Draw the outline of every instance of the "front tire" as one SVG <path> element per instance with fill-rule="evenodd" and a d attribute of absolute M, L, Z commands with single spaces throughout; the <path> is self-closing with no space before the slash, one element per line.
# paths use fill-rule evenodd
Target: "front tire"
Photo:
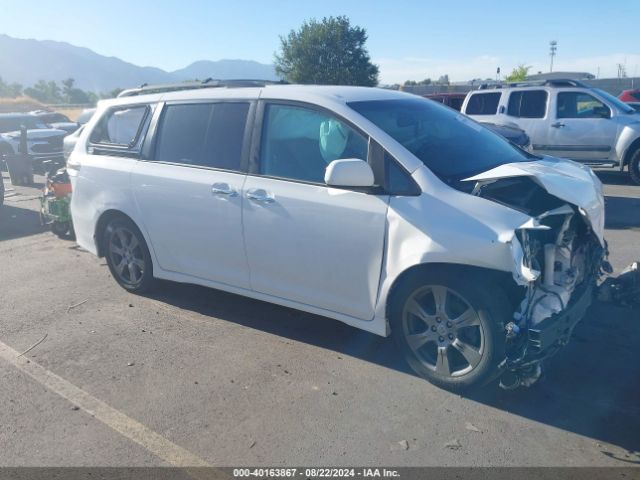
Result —
<path fill-rule="evenodd" d="M 431 272 L 421 272 L 405 280 L 396 293 L 390 313 L 390 319 L 393 336 L 409 364 L 417 374 L 434 384 L 448 390 L 459 392 L 483 385 L 493 379 L 498 372 L 498 365 L 504 358 L 504 326 L 510 319 L 512 310 L 501 288 L 475 272 L 456 272 L 444 270 L 435 270 Z"/>
<path fill-rule="evenodd" d="M 135 224 L 126 217 L 118 217 L 109 221 L 103 233 L 103 243 L 106 260 L 112 275 L 123 288 L 134 293 L 141 293 L 149 291 L 153 285 L 153 267 L 149 251 L 143 236 Z"/>
<path fill-rule="evenodd" d="M 632 180 L 636 185 L 640 185 L 640 148 L 638 148 L 633 154 L 629 162 L 629 173 Z"/>

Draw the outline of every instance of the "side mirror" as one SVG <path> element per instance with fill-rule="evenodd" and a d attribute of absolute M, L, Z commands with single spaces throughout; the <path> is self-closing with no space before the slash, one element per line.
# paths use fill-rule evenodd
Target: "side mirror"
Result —
<path fill-rule="evenodd" d="M 331 162 L 326 169 L 324 178 L 325 182 L 328 186 L 345 187 L 370 187 L 374 185 L 374 175 L 370 166 L 366 161 L 358 159 L 339 159 Z"/>

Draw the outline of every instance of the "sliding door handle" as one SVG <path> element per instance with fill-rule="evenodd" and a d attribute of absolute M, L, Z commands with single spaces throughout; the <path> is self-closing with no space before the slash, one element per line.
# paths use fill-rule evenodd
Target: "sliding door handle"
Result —
<path fill-rule="evenodd" d="M 246 196 L 249 200 L 251 200 L 255 202 L 269 204 L 267 203 L 272 203 L 276 200 L 273 197 L 273 195 L 262 189 L 252 189 L 247 191 Z"/>
<path fill-rule="evenodd" d="M 237 196 L 238 192 L 232 188 L 226 183 L 214 183 L 211 188 L 211 193 L 214 195 L 221 195 L 233 197 Z"/>

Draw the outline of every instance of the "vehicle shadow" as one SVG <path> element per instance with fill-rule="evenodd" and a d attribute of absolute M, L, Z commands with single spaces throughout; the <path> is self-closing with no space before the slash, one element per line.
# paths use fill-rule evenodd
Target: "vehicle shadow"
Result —
<path fill-rule="evenodd" d="M 631 179 L 629 173 L 625 171 L 622 172 L 618 170 L 602 170 L 594 169 L 594 171 L 599 178 L 603 184 L 612 185 L 622 185 L 635 186 Z"/>
<path fill-rule="evenodd" d="M 513 391 L 503 391 L 494 383 L 466 396 L 469 400 L 488 405 L 520 416 L 626 449 L 630 452 L 640 452 L 640 348 L 640 311 L 596 303 L 576 329 L 573 341 L 555 357 L 549 360 L 544 379 L 534 386 Z M 391 338 L 384 338 L 348 326 L 334 320 L 263 302 L 198 286 L 161 282 L 158 288 L 150 297 L 180 308 L 227 321 L 289 339 L 314 345 L 348 356 L 355 357 L 409 375 L 415 375 L 405 363 Z M 612 455 L 603 447 L 603 455 Z"/>
<path fill-rule="evenodd" d="M 365 359 L 389 368 L 412 374 L 410 370 L 398 353 L 392 340 L 354 328 L 332 319 L 221 291 L 193 285 L 161 281 L 149 297 L 182 309 L 213 317 L 272 334 L 335 351 L 343 354 Z"/>
<path fill-rule="evenodd" d="M 24 237 L 41 233 L 47 230 L 47 226 L 41 224 L 40 215 L 37 211 L 25 208 L 20 208 L 9 204 L 5 201 L 4 206 L 0 207 L 0 241 Z"/>
<path fill-rule="evenodd" d="M 640 464 L 640 346 L 640 309 L 632 309 L 596 302 L 576 328 L 571 342 L 553 358 L 547 361 L 544 378 L 531 388 L 523 388 L 510 392 L 487 388 L 479 391 L 468 398 L 514 414 L 600 441 L 616 445 L 636 454 L 620 461 Z M 601 450 L 604 455 L 616 457 L 603 446 Z"/>
<path fill-rule="evenodd" d="M 617 230 L 622 229 L 629 229 L 640 228 L 640 197 L 636 198 L 615 196 L 605 196 L 605 228 Z"/>

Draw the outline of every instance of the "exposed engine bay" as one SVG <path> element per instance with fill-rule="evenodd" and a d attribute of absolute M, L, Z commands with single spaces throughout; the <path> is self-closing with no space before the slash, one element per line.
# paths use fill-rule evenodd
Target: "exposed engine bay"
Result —
<path fill-rule="evenodd" d="M 592 222 L 583 208 L 553 195 L 533 178 L 528 176 L 514 176 L 509 178 L 481 179 L 476 182 L 471 194 L 505 205 L 528 215 L 532 219 L 516 230 L 511 243 L 514 259 L 517 264 L 513 276 L 518 286 L 513 320 L 505 326 L 505 360 L 502 366 L 501 387 L 508 389 L 531 385 L 540 378 L 542 361 L 555 353 L 569 341 L 573 328 L 588 307 L 603 267 L 606 271 L 606 243 L 594 230 Z M 572 310 L 580 310 L 578 303 L 584 304 L 583 311 L 568 313 Z"/>

